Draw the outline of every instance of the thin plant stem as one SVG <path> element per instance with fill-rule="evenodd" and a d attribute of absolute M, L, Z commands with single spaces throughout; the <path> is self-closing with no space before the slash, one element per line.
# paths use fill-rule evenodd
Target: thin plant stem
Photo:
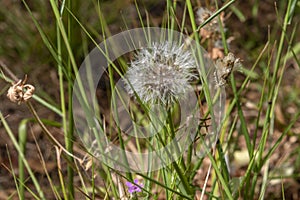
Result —
<path fill-rule="evenodd" d="M 32 180 L 34 185 L 36 188 L 40 198 L 44 200 L 46 199 L 44 194 L 39 184 L 39 183 L 29 165 L 29 164 L 26 159 L 25 156 L 21 150 L 21 149 L 17 141 L 12 132 L 5 119 L 1 112 L 0 113 L 0 118 L 3 125 L 10 138 L 18 152 L 24 164 L 24 165 L 28 172 Z"/>
<path fill-rule="evenodd" d="M 60 158 L 61 160 L 61 149 L 59 149 L 56 145 L 55 147 L 56 153 L 58 172 L 60 183 L 62 191 L 64 198 L 68 199 L 68 197 L 67 193 L 65 189 L 65 183 L 62 172 L 61 163 Z"/>
<path fill-rule="evenodd" d="M 67 132 L 65 132 L 66 137 L 65 138 L 66 147 L 67 151 L 73 154 L 73 140 L 74 136 L 73 135 L 74 131 L 73 114 L 72 104 L 73 96 L 72 98 L 73 92 L 72 94 L 73 87 L 72 78 L 71 80 L 72 74 L 71 58 L 72 57 L 68 56 L 67 70 L 67 74 L 70 80 L 68 82 L 68 128 Z M 74 193 L 75 195 L 74 186 L 74 172 L 73 168 L 69 163 L 67 167 L 68 185 L 68 192 L 69 190 L 68 197 L 70 199 L 74 199 Z M 73 21 L 70 14 L 68 12 L 68 28 L 67 35 L 68 33 L 69 42 L 71 43 L 72 34 Z M 68 0 L 67 3 L 69 8 L 72 8 L 73 4 L 75 4 L 75 1 Z M 71 164 L 72 163 L 75 162 L 74 161 L 72 157 L 68 156 L 67 158 Z"/>
<path fill-rule="evenodd" d="M 26 119 L 22 120 L 19 126 L 19 131 L 18 129 L 19 137 L 19 143 L 20 149 L 25 157 L 26 155 L 26 149 L 27 131 L 27 124 L 29 120 L 30 119 Z M 25 198 L 25 187 L 24 189 L 25 179 L 24 164 L 20 155 L 18 155 L 19 174 L 19 183 L 20 181 L 19 188 L 19 198 L 22 200 L 26 199 Z"/>
<path fill-rule="evenodd" d="M 65 100 L 65 93 L 63 80 L 63 76 L 62 55 L 61 36 L 58 24 L 56 24 L 56 28 L 57 46 L 57 51 L 58 61 L 57 63 L 58 67 L 58 71 L 60 90 L 60 98 L 62 115 L 62 119 L 63 129 L 65 137 L 65 141 L 67 144 L 66 133 L 68 132 L 67 123 L 66 113 Z M 65 182 L 63 181 L 60 167 L 60 158 L 58 157 L 60 154 L 57 148 L 56 147 L 57 160 L 59 177 L 63 195 L 64 195 L 64 198 L 68 198 L 67 194 L 66 196 L 65 186 Z M 62 6 L 62 11 L 64 7 L 64 3 Z M 57 5 L 60 2 L 56 1 Z M 69 173 L 68 175 L 67 174 L 69 180 Z"/>

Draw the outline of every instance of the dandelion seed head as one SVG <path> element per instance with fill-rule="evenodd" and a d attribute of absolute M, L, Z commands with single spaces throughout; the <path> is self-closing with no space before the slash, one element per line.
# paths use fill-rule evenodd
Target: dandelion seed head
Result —
<path fill-rule="evenodd" d="M 154 43 L 148 48 L 143 48 L 135 55 L 135 59 L 131 63 L 125 77 L 128 82 L 125 81 L 125 87 L 130 96 L 135 96 L 135 92 L 144 103 L 154 103 L 161 102 L 164 104 L 169 104 L 173 102 L 178 98 L 183 97 L 191 80 L 197 77 L 193 72 L 196 68 L 196 63 L 192 54 L 181 45 L 166 42 L 164 43 Z"/>

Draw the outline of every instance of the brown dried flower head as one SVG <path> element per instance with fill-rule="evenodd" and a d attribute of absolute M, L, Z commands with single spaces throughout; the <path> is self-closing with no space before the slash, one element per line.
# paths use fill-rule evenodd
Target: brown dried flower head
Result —
<path fill-rule="evenodd" d="M 239 58 L 235 58 L 234 54 L 232 53 L 227 53 L 229 54 L 222 59 L 218 59 L 216 62 L 216 71 L 214 72 L 214 76 L 217 88 L 218 87 L 220 87 L 226 85 L 228 81 L 228 78 L 232 72 L 233 71 L 241 67 L 241 61 Z"/>
<path fill-rule="evenodd" d="M 9 89 L 7 95 L 8 98 L 13 102 L 20 104 L 20 103 L 28 101 L 32 96 L 35 90 L 35 87 L 29 84 L 25 84 L 27 80 L 27 76 L 25 76 L 24 80 L 20 80 L 16 83 L 13 84 Z"/>
<path fill-rule="evenodd" d="M 220 36 L 220 29 L 219 25 L 218 20 L 219 19 L 215 18 L 213 19 L 203 27 L 202 27 L 200 31 L 200 35 L 204 38 L 211 38 L 215 40 L 217 40 Z M 197 21 L 199 25 L 203 24 L 207 19 L 213 15 L 213 12 L 205 8 L 202 7 L 197 10 Z M 224 27 L 224 13 L 221 13 L 220 16 L 221 22 L 223 25 Z"/>

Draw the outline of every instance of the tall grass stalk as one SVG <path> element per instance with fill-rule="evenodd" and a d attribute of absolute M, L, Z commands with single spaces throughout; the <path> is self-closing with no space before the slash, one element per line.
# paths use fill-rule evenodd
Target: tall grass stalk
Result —
<path fill-rule="evenodd" d="M 62 46 L 61 35 L 58 21 L 56 24 L 57 52 L 58 54 L 58 70 L 60 90 L 60 94 L 61 108 L 63 116 L 62 117 L 64 134 L 65 136 L 65 140 L 66 150 L 72 154 L 73 154 L 73 129 L 72 106 L 72 72 L 70 60 L 68 55 L 66 70 L 67 72 L 66 76 L 68 77 L 68 88 L 67 92 L 68 98 L 68 112 L 66 109 L 66 103 L 65 98 L 66 94 L 64 88 L 63 64 L 62 55 Z M 68 178 L 67 184 L 68 192 L 68 196 L 67 194 L 68 199 L 74 199 L 74 191 L 73 180 L 74 174 L 73 169 L 70 163 L 74 163 L 72 157 L 68 156 L 67 176 Z M 68 13 L 68 38 L 70 38 L 70 31 L 71 24 L 70 20 L 70 16 Z M 62 19 L 65 8 L 65 4 L 63 3 L 60 10 L 60 19 Z M 70 7 L 71 1 L 67 1 L 68 7 Z M 58 0 L 55 4 L 59 4 Z M 61 181 L 61 183 L 62 184 L 65 182 Z M 60 175 L 61 178 L 61 172 Z M 64 187 L 64 185 L 61 186 Z"/>
<path fill-rule="evenodd" d="M 40 185 L 39 184 L 39 183 L 30 167 L 20 146 L 11 130 L 4 117 L 0 111 L 0 118 L 3 125 L 9 137 L 13 143 L 15 147 L 18 152 L 19 156 L 20 156 L 23 163 L 30 176 L 37 191 L 40 198 L 45 200 L 46 199 L 43 191 L 42 190 Z"/>
<path fill-rule="evenodd" d="M 27 124 L 29 121 L 29 119 L 25 119 L 23 120 L 22 120 L 19 126 L 18 133 L 19 138 L 19 142 L 20 150 L 22 151 L 23 155 L 26 155 L 26 149 L 27 131 Z M 22 200 L 26 199 L 25 198 L 25 186 L 24 188 L 25 182 L 25 169 L 23 161 L 21 156 L 19 155 L 18 159 L 19 175 L 19 182 L 20 180 L 19 187 L 19 198 Z"/>
<path fill-rule="evenodd" d="M 218 135 L 219 128 L 218 127 L 222 124 L 214 124 L 216 123 L 215 118 L 213 111 L 213 104 L 210 92 L 208 87 L 208 83 L 207 78 L 205 75 L 206 74 L 204 69 L 202 69 L 201 73 L 202 75 L 202 79 L 201 79 L 206 101 L 207 101 L 208 108 L 210 111 L 212 123 L 212 125 L 214 133 Z M 226 183 L 224 178 L 214 158 L 213 159 L 214 154 L 212 155 L 210 151 L 209 153 L 208 147 L 204 144 L 203 145 L 205 148 L 207 154 L 216 173 L 218 178 L 222 185 L 228 198 L 233 199 L 232 195 L 229 188 Z M 188 11 L 192 25 L 193 33 L 195 37 L 196 43 L 200 44 L 199 34 L 196 34 L 201 27 L 205 25 L 205 23 L 200 26 L 197 28 L 193 10 L 192 5 L 190 0 L 186 0 Z M 207 24 L 209 19 L 210 20 L 216 15 L 212 15 L 207 19 Z M 200 60 L 200 65 L 203 68 L 203 61 Z M 203 197 L 204 193 L 203 189 L 201 197 Z M 229 5 L 235 1 L 232 1 L 227 4 Z M 222 12 L 218 10 L 216 13 Z M 215 148 L 215 144 L 214 143 L 213 148 Z M 224 7 L 221 9 L 220 10 L 224 10 Z M 206 172 L 209 174 L 210 172 L 211 171 Z"/>
<path fill-rule="evenodd" d="M 65 141 L 66 145 L 66 149 L 72 154 L 74 153 L 73 148 L 74 132 L 73 109 L 72 105 L 73 105 L 72 101 L 73 97 L 73 79 L 71 78 L 73 74 L 72 72 L 71 57 L 72 56 L 68 56 L 67 69 L 67 74 L 69 78 L 68 81 L 68 113 L 67 118 L 68 116 L 68 130 L 66 133 Z M 70 163 L 72 163 L 67 165 L 67 169 L 68 181 L 69 199 L 75 198 L 74 179 L 74 173 L 73 166 L 71 164 L 75 162 L 74 161 L 73 158 L 69 156 L 68 159 Z M 73 27 L 73 20 L 70 14 L 68 14 L 68 34 L 69 42 L 71 43 Z M 68 3 L 68 7 L 73 8 L 74 4 L 76 4 L 75 1 L 68 0 L 70 1 L 66 2 Z M 77 71 L 77 67 L 73 67 L 76 69 Z"/>
<path fill-rule="evenodd" d="M 24 187 L 25 189 L 24 185 L 22 185 L 23 189 L 22 189 L 23 191 L 19 190 L 22 188 L 19 189 L 19 186 L 21 186 L 21 184 L 24 184 L 24 171 L 23 172 L 23 176 L 22 178 L 23 180 L 20 180 L 18 185 L 18 182 L 17 177 L 13 169 L 13 165 L 12 163 L 10 154 L 8 148 L 6 148 L 7 153 L 9 161 L 10 167 L 12 169 L 11 172 L 12 176 L 13 176 L 16 187 L 17 192 L 19 197 L 19 199 L 23 200 L 25 198 L 24 194 Z M 24 169 L 24 165 L 23 168 Z M 12 195 L 13 197 L 13 194 Z"/>

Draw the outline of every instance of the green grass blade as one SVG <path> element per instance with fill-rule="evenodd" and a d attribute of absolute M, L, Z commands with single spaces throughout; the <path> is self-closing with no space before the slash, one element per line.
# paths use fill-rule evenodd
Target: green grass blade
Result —
<path fill-rule="evenodd" d="M 44 194 L 39 184 L 27 161 L 24 154 L 23 153 L 20 146 L 19 145 L 11 130 L 1 112 L 0 113 L 0 117 L 1 121 L 3 124 L 5 129 L 8 134 L 9 137 L 13 143 L 20 156 L 22 161 L 23 161 L 24 165 L 28 172 L 32 180 L 34 185 L 36 188 L 40 198 L 42 199 L 46 199 L 45 198 Z"/>

